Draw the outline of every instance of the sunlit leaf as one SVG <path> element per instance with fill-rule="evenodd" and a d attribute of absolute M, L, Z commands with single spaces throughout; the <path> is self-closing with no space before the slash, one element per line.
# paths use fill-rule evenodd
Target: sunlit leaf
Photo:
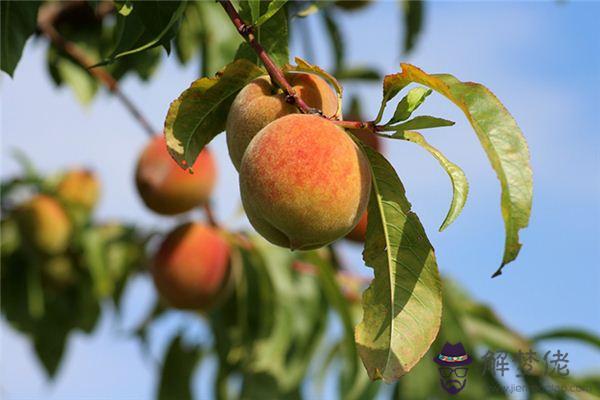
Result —
<path fill-rule="evenodd" d="M 398 124 L 386 127 L 386 129 L 392 129 L 398 132 L 392 136 L 398 135 L 402 135 L 402 131 L 411 130 L 418 130 L 434 128 L 438 127 L 442 127 L 453 126 L 455 122 L 441 118 L 429 116 L 417 116 L 405 122 Z"/>
<path fill-rule="evenodd" d="M 35 32 L 37 24 L 37 14 L 41 1 L 22 1 L 4 0 L 0 2 L 0 13 L 2 20 L 0 27 L 1 44 L 0 47 L 0 68 L 12 77 L 15 69 L 21 57 L 23 49 L 28 38 Z"/>
<path fill-rule="evenodd" d="M 402 99 L 398 104 L 393 116 L 385 125 L 390 125 L 408 119 L 411 115 L 425 100 L 431 93 L 433 91 L 430 89 L 426 89 L 422 87 L 417 87 L 410 90 Z"/>
<path fill-rule="evenodd" d="M 369 159 L 372 171 L 372 190 L 368 210 L 369 216 L 366 240 L 363 255 L 366 265 L 374 269 L 375 277 L 368 289 L 363 294 L 363 319 L 356 329 L 356 339 L 358 351 L 371 379 L 382 379 L 386 382 L 392 382 L 408 372 L 428 350 L 439 330 L 442 305 L 440 279 L 433 249 L 418 218 L 410 209 L 410 204 L 406 199 L 403 185 L 392 167 L 382 155 L 366 146 L 361 146 Z"/>
<path fill-rule="evenodd" d="M 402 64 L 402 72 L 386 77 L 395 90 L 414 82 L 427 86 L 444 95 L 462 110 L 474 129 L 500 181 L 502 190 L 501 202 L 502 214 L 505 223 L 506 237 L 504 253 L 501 265 L 493 276 L 501 274 L 503 266 L 515 259 L 521 247 L 519 240 L 519 230 L 528 225 L 531 210 L 533 181 L 528 147 L 524 137 L 516 122 L 503 105 L 487 88 L 480 84 L 460 81 L 454 77 L 446 74 L 430 75 L 409 64 Z M 385 98 L 385 80 L 384 82 L 384 100 Z"/>
<path fill-rule="evenodd" d="M 441 166 L 444 168 L 451 180 L 453 191 L 453 196 L 450 208 L 439 230 L 442 231 L 450 225 L 458 216 L 461 212 L 467 199 L 469 189 L 467 180 L 465 175 L 461 168 L 447 159 L 441 152 L 429 144 L 422 135 L 417 132 L 409 131 L 405 131 L 393 136 L 418 144 L 424 148 L 437 159 Z"/>
<path fill-rule="evenodd" d="M 221 74 L 211 78 L 201 78 L 197 80 L 175 100 L 171 104 L 165 122 L 164 132 L 169 152 L 182 168 L 189 168 L 194 162 L 201 150 L 218 134 L 224 130 L 228 111 L 235 96 L 248 82 L 264 73 L 259 67 L 245 60 L 237 60 L 225 68 Z"/>

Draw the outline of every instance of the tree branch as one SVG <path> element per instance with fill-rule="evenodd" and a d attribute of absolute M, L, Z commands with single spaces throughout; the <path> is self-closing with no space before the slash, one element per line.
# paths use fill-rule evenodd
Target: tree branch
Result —
<path fill-rule="evenodd" d="M 378 126 L 371 122 L 353 121 L 341 121 L 325 116 L 321 110 L 310 107 L 299 97 L 291 85 L 286 79 L 282 71 L 277 66 L 263 48 L 256 38 L 253 27 L 245 22 L 232 4 L 230 0 L 217 0 L 221 5 L 235 26 L 238 32 L 248 43 L 255 51 L 267 70 L 272 82 L 274 82 L 287 93 L 287 102 L 291 104 L 295 104 L 302 113 L 311 114 L 316 114 L 328 119 L 335 124 L 347 129 L 367 129 L 376 132 L 380 130 Z"/>
<path fill-rule="evenodd" d="M 295 104 L 303 113 L 318 113 L 318 111 L 308 106 L 296 93 L 292 86 L 286 79 L 282 71 L 277 66 L 264 49 L 255 37 L 253 27 L 245 23 L 232 4 L 230 0 L 218 0 L 235 26 L 238 32 L 248 43 L 254 50 L 265 66 L 273 82 L 283 89 L 287 95 L 286 101 L 291 104 Z"/>
<path fill-rule="evenodd" d="M 38 16 L 38 30 L 45 35 L 55 47 L 63 51 L 90 73 L 93 77 L 106 86 L 108 90 L 118 98 L 129 112 L 138 122 L 149 136 L 154 136 L 157 132 L 150 124 L 137 107 L 121 90 L 116 80 L 105 68 L 99 67 L 90 68 L 95 64 L 76 44 L 65 39 L 58 31 L 55 26 L 55 22 L 59 20 L 63 14 L 74 8 L 72 7 L 89 6 L 84 2 L 66 2 L 65 3 L 51 2 L 44 5 L 40 10 Z"/>

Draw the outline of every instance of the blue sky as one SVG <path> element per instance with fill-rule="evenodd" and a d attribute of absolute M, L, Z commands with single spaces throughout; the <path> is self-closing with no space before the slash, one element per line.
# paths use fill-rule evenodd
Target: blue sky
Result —
<path fill-rule="evenodd" d="M 511 326 L 528 334 L 564 325 L 600 332 L 600 156 L 600 43 L 597 25 L 600 2 L 521 2 L 483 3 L 435 2 L 427 4 L 425 30 L 414 53 L 407 57 L 400 56 L 401 19 L 395 2 L 380 2 L 361 13 L 343 15 L 342 29 L 349 39 L 347 52 L 352 64 L 372 64 L 385 73 L 397 72 L 401 61 L 413 63 L 428 72 L 445 72 L 487 85 L 511 111 L 525 134 L 530 147 L 535 181 L 533 211 L 530 226 L 522 232 L 523 249 L 517 261 L 507 266 L 501 278 L 489 279 L 501 259 L 504 230 L 499 208 L 500 186 L 475 136 L 462 114 L 443 98 L 431 95 L 421 111 L 457 121 L 455 127 L 424 131 L 428 140 L 464 169 L 470 184 L 470 195 L 461 217 L 443 233 L 436 232 L 450 203 L 451 188 L 446 174 L 424 150 L 410 143 L 386 142 L 385 152 L 406 186 L 407 194 L 434 244 L 441 272 L 458 281 L 478 299 L 492 305 Z M 94 167 L 105 185 L 97 219 L 123 219 L 165 230 L 177 223 L 176 219 L 157 217 L 144 209 L 134 190 L 132 174 L 136 159 L 147 138 L 117 101 L 104 92 L 87 108 L 80 106 L 69 90 L 53 88 L 44 66 L 45 44 L 30 41 L 13 80 L 1 75 L 2 115 L 2 177 L 12 176 L 19 168 L 10 157 L 11 148 L 23 148 L 43 171 L 54 171 L 77 164 Z M 9 399 L 36 398 L 61 399 L 80 398 L 150 398 L 154 392 L 155 365 L 144 358 L 138 343 L 121 334 L 122 326 L 131 327 L 143 316 L 154 295 L 149 281 L 139 278 L 127 293 L 125 319 L 119 323 L 110 314 L 93 336 L 73 335 L 56 383 L 47 382 L 26 339 L 15 334 L 3 321 L 0 342 L 4 361 L 0 375 L 0 396 Z M 161 127 L 169 103 L 197 77 L 194 64 L 182 69 L 173 61 L 164 61 L 150 86 L 129 78 L 122 86 L 157 127 Z M 236 216 L 240 207 L 236 173 L 227 156 L 222 134 L 211 146 L 217 154 L 220 174 L 216 197 L 218 217 L 234 226 L 245 225 Z M 170 332 L 181 326 L 193 326 L 192 331 L 205 336 L 205 328 L 180 314 L 160 323 L 152 333 L 152 354 L 159 357 Z M 600 366 L 600 356 L 585 347 L 562 342 L 546 344 L 548 349 L 569 351 L 572 371 L 585 371 Z M 345 93 L 361 95 L 367 118 L 375 115 L 381 97 L 380 85 L 346 84 Z M 342 243 L 343 259 L 359 273 L 370 274 L 360 260 L 361 247 Z M 322 27 L 310 20 L 317 62 L 327 68 L 330 60 L 327 45 L 317 43 Z M 199 376 L 194 385 L 204 399 L 208 394 Z M 301 46 L 294 46 L 292 54 L 302 56 Z"/>

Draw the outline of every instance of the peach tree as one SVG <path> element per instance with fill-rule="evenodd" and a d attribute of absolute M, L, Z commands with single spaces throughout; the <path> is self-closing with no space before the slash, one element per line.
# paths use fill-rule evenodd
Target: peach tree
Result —
<path fill-rule="evenodd" d="M 76 170 L 49 176 L 39 173 L 22 155 L 23 175 L 2 183 L 2 313 L 11 326 L 30 337 L 37 354 L 50 376 L 56 372 L 71 331 L 92 332 L 103 305 L 110 301 L 119 310 L 122 292 L 132 277 L 150 272 L 159 296 L 149 315 L 130 333 L 146 344 L 153 324 L 175 309 L 192 311 L 189 318 L 201 318 L 211 329 L 212 340 L 190 343 L 183 332 L 174 336 L 165 352 L 157 388 L 158 398 L 192 398 L 190 381 L 197 366 L 212 355 L 219 361 L 213 389 L 216 398 L 303 398 L 305 385 L 317 386 L 322 375 L 335 373 L 339 398 L 436 398 L 443 395 L 432 359 L 443 343 L 461 341 L 471 350 L 501 347 L 514 356 L 548 338 L 572 338 L 600 347 L 599 339 L 582 331 L 559 330 L 528 339 L 507 327 L 488 307 L 473 300 L 450 280 L 441 278 L 433 247 L 411 206 L 399 175 L 382 153 L 386 140 L 410 141 L 433 156 L 451 179 L 452 201 L 439 231 L 446 229 L 460 215 L 468 196 L 468 182 L 461 168 L 428 142 L 425 130 L 455 125 L 443 116 L 421 115 L 418 108 L 435 92 L 463 112 L 498 178 L 501 189 L 500 207 L 505 226 L 504 254 L 492 276 L 497 277 L 520 254 L 519 232 L 529 223 L 533 185 L 528 146 L 515 119 L 487 87 L 443 73 L 429 73 L 405 62 L 382 78 L 374 67 L 348 65 L 337 14 L 362 10 L 369 2 L 223 0 L 219 1 L 107 1 L 37 2 L 2 1 L 2 70 L 13 75 L 27 38 L 34 34 L 49 41 L 47 65 L 53 83 L 70 87 L 81 102 L 90 102 L 102 85 L 115 96 L 151 137 L 133 173 L 140 198 L 151 211 L 165 216 L 179 215 L 179 224 L 165 234 L 129 224 L 103 223 L 92 216 L 100 188 L 92 172 Z M 162 133 L 152 127 L 118 82 L 130 74 L 149 81 L 162 59 L 161 48 L 184 64 L 199 58 L 199 76 L 167 109 Z M 232 230 L 215 218 L 211 206 L 219 202 L 212 194 L 217 172 L 208 144 L 224 131 L 233 167 L 239 172 L 240 199 L 253 230 Z M 288 52 L 290 31 L 297 28 L 308 39 L 304 18 L 319 18 L 332 48 L 332 72 Z M 357 98 L 347 110 L 341 81 L 359 80 L 383 86 L 378 114 L 363 120 Z M 540 362 L 524 373 L 524 382 L 553 398 L 564 398 L 566 391 L 548 382 L 598 388 L 598 378 L 546 377 Z M 364 244 L 363 263 L 374 271 L 372 280 L 350 273 L 342 263 L 335 242 L 346 237 Z M 425 3 L 405 1 L 398 10 L 404 22 L 404 52 L 410 51 L 421 29 Z M 468 397 L 509 397 L 497 378 L 491 375 L 470 376 Z M 202 221 L 187 212 L 202 209 Z M 341 333 L 331 334 L 331 324 L 341 326 Z M 483 369 L 483 360 L 476 354 L 474 363 Z"/>

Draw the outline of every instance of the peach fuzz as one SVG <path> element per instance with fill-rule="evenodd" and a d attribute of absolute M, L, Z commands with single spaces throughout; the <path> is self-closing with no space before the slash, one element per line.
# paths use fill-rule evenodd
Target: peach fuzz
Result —
<path fill-rule="evenodd" d="M 207 310 L 214 305 L 222 292 L 229 273 L 230 248 L 223 236 L 215 229 L 199 223 L 189 223 L 180 226 L 168 234 L 162 243 L 154 259 L 151 270 L 155 285 L 164 299 L 175 308 Z"/>
<path fill-rule="evenodd" d="M 265 75 L 254 80 L 244 87 L 237 95 L 230 109 L 226 124 L 226 137 L 229 153 L 235 168 L 239 171 L 244 152 L 254 136 L 269 123 L 282 116 L 299 112 L 295 106 L 286 102 L 286 96 L 284 92 L 272 85 L 269 76 Z M 334 116 L 338 110 L 338 102 L 336 94 L 326 81 L 314 74 L 288 72 L 284 75 L 296 92 L 308 106 L 322 110 L 325 116 Z"/>
<path fill-rule="evenodd" d="M 192 167 L 193 173 L 187 171 L 178 166 L 168 153 L 164 136 L 158 136 L 152 139 L 142 153 L 137 164 L 135 178 L 137 189 L 146 206 L 157 213 L 165 215 L 173 215 L 189 211 L 195 207 L 205 204 L 211 196 L 216 180 L 216 166 L 212 155 L 206 147 L 198 156 Z"/>
<path fill-rule="evenodd" d="M 274 121 L 261 130 L 250 144 L 243 158 L 240 173 L 240 188 L 243 205 L 249 219 L 254 228 L 269 241 L 279 246 L 303 250 L 319 248 L 344 236 L 357 224 L 367 205 L 371 182 L 370 168 L 366 157 L 345 131 L 326 119 L 314 115 L 292 114 Z"/>

